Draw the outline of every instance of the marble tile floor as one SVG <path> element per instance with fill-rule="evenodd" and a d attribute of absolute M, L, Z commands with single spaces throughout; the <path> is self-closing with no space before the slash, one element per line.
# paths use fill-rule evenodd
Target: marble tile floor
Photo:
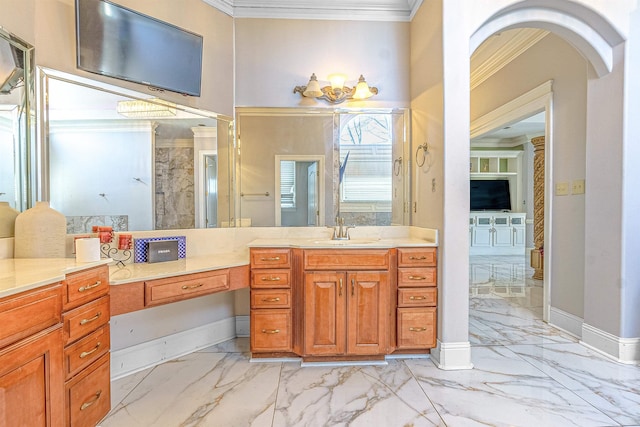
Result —
<path fill-rule="evenodd" d="M 358 426 L 377 427 L 442 426 L 640 426 L 640 367 L 618 364 L 579 344 L 575 338 L 549 326 L 540 319 L 542 283 L 532 281 L 521 257 L 473 257 L 470 262 L 470 337 L 474 370 L 441 371 L 428 359 L 390 359 L 387 366 L 301 367 L 298 362 L 278 363 L 250 363 L 248 339 L 240 337 L 112 382 L 112 411 L 102 423 L 102 427 L 165 426 L 261 427 L 266 426 Z"/>

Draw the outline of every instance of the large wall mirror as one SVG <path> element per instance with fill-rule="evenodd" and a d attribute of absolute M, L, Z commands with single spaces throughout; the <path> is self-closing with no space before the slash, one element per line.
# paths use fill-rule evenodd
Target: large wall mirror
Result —
<path fill-rule="evenodd" d="M 238 170 L 238 226 L 334 226 L 336 217 L 344 218 L 344 224 L 364 226 L 408 225 L 410 221 L 408 208 L 410 193 L 408 142 L 408 111 L 403 109 L 339 110 L 315 109 L 237 108 Z"/>
<path fill-rule="evenodd" d="M 43 157 L 42 172 L 43 200 L 50 200 L 51 206 L 67 216 L 67 233 L 89 233 L 93 225 L 110 225 L 117 231 L 161 230 L 174 229 L 226 227 L 234 225 L 233 156 L 233 123 L 231 118 L 179 105 L 154 97 L 52 70 L 39 68 L 40 96 L 48 101 L 43 107 Z"/>
<path fill-rule="evenodd" d="M 32 145 L 34 140 L 35 120 L 32 104 L 34 97 L 33 56 L 33 47 L 22 40 L 0 28 L 0 201 L 19 211 L 25 210 L 33 204 L 34 196 L 32 183 L 35 182 L 33 169 L 31 168 L 33 157 Z"/>

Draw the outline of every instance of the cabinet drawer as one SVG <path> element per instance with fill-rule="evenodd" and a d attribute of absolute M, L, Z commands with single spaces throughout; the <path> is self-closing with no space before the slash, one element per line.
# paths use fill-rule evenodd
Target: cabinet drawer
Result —
<path fill-rule="evenodd" d="M 429 266 L 436 266 L 437 259 L 436 252 L 436 248 L 398 248 L 398 267 Z"/>
<path fill-rule="evenodd" d="M 108 324 L 107 324 L 73 344 L 65 348 L 64 353 L 66 378 L 68 379 L 75 375 L 110 350 L 110 329 Z"/>
<path fill-rule="evenodd" d="M 317 250 L 304 250 L 304 270 L 338 270 L 342 269 L 355 270 L 386 270 L 389 266 L 389 251 L 385 249 L 381 250 L 336 250 L 332 249 L 324 250 L 319 249 Z"/>
<path fill-rule="evenodd" d="M 275 309 L 271 310 L 255 310 L 251 312 L 251 352 L 288 352 L 292 350 L 291 341 L 291 311 L 287 309 Z"/>
<path fill-rule="evenodd" d="M 397 349 L 428 349 L 436 346 L 436 308 L 397 308 Z"/>
<path fill-rule="evenodd" d="M 66 402 L 66 426 L 95 426 L 110 411 L 110 371 L 109 354 L 107 353 L 88 368 L 83 371 L 66 384 L 65 388 Z"/>
<path fill-rule="evenodd" d="M 63 325 L 65 337 L 65 344 L 68 344 L 96 330 L 109 322 L 110 312 L 109 298 L 108 295 L 93 302 L 89 303 L 63 314 Z"/>
<path fill-rule="evenodd" d="M 100 297 L 108 293 L 109 289 L 109 273 L 107 265 L 101 266 L 78 272 L 72 273 L 66 275 L 63 308 L 66 310 L 76 307 Z"/>
<path fill-rule="evenodd" d="M 226 269 L 205 273 L 201 273 L 179 277 L 175 277 L 145 282 L 145 306 L 153 306 L 182 300 L 204 295 L 229 289 L 229 271 Z"/>
<path fill-rule="evenodd" d="M 287 289 L 283 290 L 251 290 L 251 309 L 277 308 L 290 308 L 290 301 L 291 291 Z"/>
<path fill-rule="evenodd" d="M 0 348 L 47 328 L 60 322 L 62 306 L 62 287 L 58 284 L 54 286 L 26 292 L 0 300 Z"/>
<path fill-rule="evenodd" d="M 404 307 L 429 306 L 437 306 L 437 289 L 433 286 L 428 288 L 404 288 L 398 289 L 398 307 Z"/>
<path fill-rule="evenodd" d="M 436 267 L 426 267 L 424 268 L 402 268 L 398 269 L 398 287 L 415 287 L 436 286 L 437 283 L 436 278 Z"/>
<path fill-rule="evenodd" d="M 251 272 L 251 288 L 290 288 L 290 270 L 258 270 Z"/>
<path fill-rule="evenodd" d="M 291 266 L 291 262 L 290 249 L 258 249 L 252 248 L 250 251 L 250 258 L 251 268 L 287 268 Z"/>

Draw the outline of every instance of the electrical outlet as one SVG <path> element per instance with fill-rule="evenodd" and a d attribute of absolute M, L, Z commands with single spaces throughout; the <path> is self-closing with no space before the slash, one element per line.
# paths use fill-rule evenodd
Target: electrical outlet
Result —
<path fill-rule="evenodd" d="M 586 193 L 585 192 L 585 180 L 574 180 L 572 184 L 572 194 L 577 195 Z"/>
<path fill-rule="evenodd" d="M 434 178 L 432 178 L 431 189 L 432 192 L 436 192 L 436 179 Z"/>
<path fill-rule="evenodd" d="M 567 182 L 559 182 L 555 184 L 555 194 L 556 196 L 560 196 L 569 195 L 569 183 Z"/>

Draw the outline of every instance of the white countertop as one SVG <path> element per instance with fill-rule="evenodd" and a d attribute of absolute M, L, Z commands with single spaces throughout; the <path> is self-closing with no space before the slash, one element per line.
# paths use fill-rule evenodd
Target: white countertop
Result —
<path fill-rule="evenodd" d="M 110 265 L 110 285 L 119 285 L 127 283 L 170 277 L 239 266 L 249 265 L 249 254 L 247 250 L 241 252 L 237 252 L 214 254 L 203 256 L 190 257 L 173 261 L 154 263 L 139 263 L 125 264 L 125 267 L 114 265 Z"/>
<path fill-rule="evenodd" d="M 64 280 L 66 274 L 109 263 L 112 259 L 104 259 L 96 262 L 80 263 L 76 262 L 74 258 L 42 258 L 12 259 L 0 259 L 0 298 L 12 295 Z"/>
<path fill-rule="evenodd" d="M 431 240 L 416 237 L 374 238 L 361 237 L 363 238 L 353 238 L 349 240 L 332 240 L 328 238 L 263 238 L 254 240 L 247 245 L 250 247 L 291 247 L 309 249 L 348 249 L 352 248 L 357 249 L 383 249 L 403 247 L 433 247 L 438 246 L 436 242 Z"/>

